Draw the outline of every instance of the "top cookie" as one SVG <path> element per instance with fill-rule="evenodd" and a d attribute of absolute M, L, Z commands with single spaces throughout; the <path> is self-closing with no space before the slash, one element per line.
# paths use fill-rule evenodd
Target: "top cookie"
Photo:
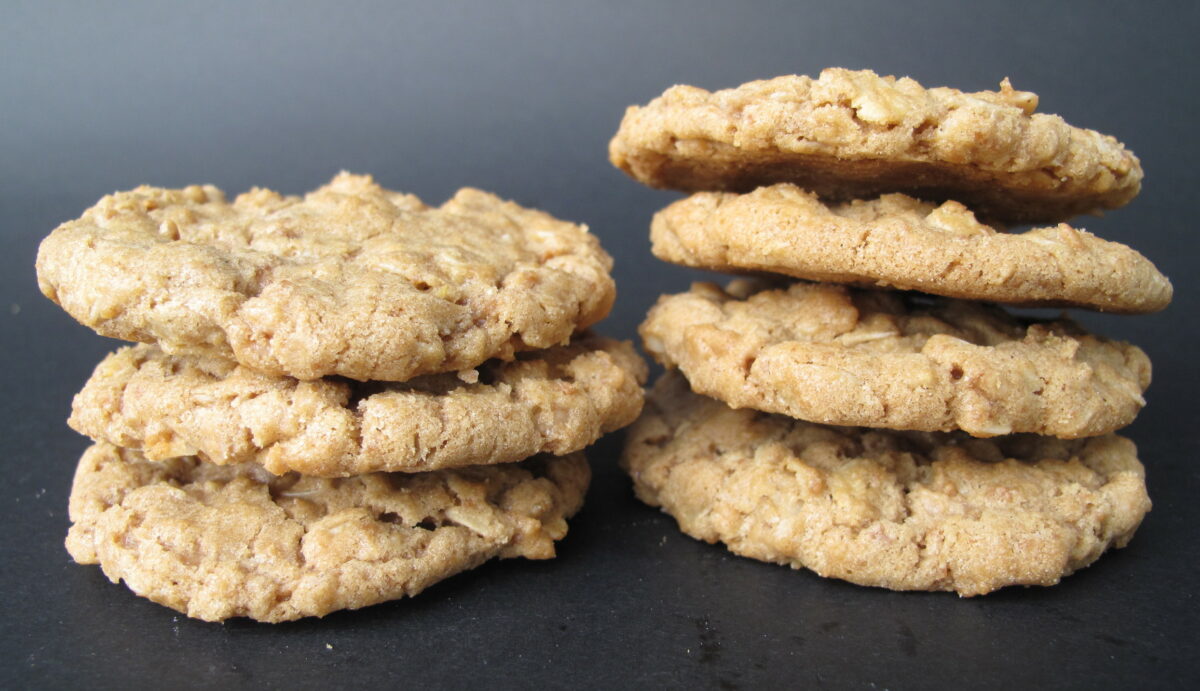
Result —
<path fill-rule="evenodd" d="M 1037 94 L 1015 91 L 1005 79 L 998 92 L 965 93 L 949 88 L 926 89 L 910 78 L 880 77 L 870 71 L 826 69 L 817 80 L 804 76 L 783 76 L 713 93 L 691 86 L 674 86 L 645 107 L 630 106 L 610 147 L 610 160 L 645 185 L 690 191 L 711 190 L 745 191 L 776 182 L 791 182 L 829 198 L 842 200 L 903 191 L 926 199 L 957 199 L 984 217 L 1023 222 L 1055 222 L 1082 213 L 1121 207 L 1137 195 L 1143 174 L 1138 159 L 1113 137 L 1068 125 L 1059 116 L 1036 113 Z"/>
<path fill-rule="evenodd" d="M 74 317 L 106 336 L 158 344 L 168 353 L 226 357 L 266 373 L 308 379 L 334 374 L 360 380 L 402 381 L 421 374 L 469 369 L 492 357 L 510 358 L 516 350 L 543 348 L 566 342 L 572 333 L 605 317 L 615 296 L 610 259 L 587 229 L 472 189 L 462 189 L 440 208 L 429 208 L 414 196 L 385 191 L 368 176 L 342 174 L 302 199 L 255 188 L 231 203 L 212 185 L 173 190 L 146 187 L 107 196 L 77 220 L 63 224 L 41 243 L 37 263 L 40 290 Z"/>
<path fill-rule="evenodd" d="M 677 202 L 656 214 L 651 229 L 654 255 L 669 262 L 719 271 L 765 271 L 818 281 L 871 284 L 921 291 L 950 297 L 1041 306 L 1075 306 L 1120 313 L 1149 313 L 1165 308 L 1172 297 L 1172 285 L 1145 257 L 1128 247 L 1061 224 L 1020 233 L 1004 233 L 977 221 L 971 210 L 951 200 L 937 206 L 898 193 L 837 205 L 823 204 L 816 195 L 784 182 L 745 194 L 703 192 Z"/>
<path fill-rule="evenodd" d="M 661 298 L 639 329 L 648 352 L 667 367 L 679 367 L 697 393 L 713 396 L 735 407 L 747 407 L 827 424 L 930 431 L 962 430 L 982 438 L 1020 431 L 1072 439 L 1103 434 L 1131 423 L 1145 402 L 1141 395 L 1150 382 L 1150 361 L 1138 347 L 1091 336 L 1069 321 L 1045 322 L 1019 319 L 981 303 L 883 291 L 853 290 L 838 285 L 797 283 L 782 289 L 768 289 L 746 280 L 731 282 L 728 293 L 711 284 L 695 284 L 690 292 Z"/>

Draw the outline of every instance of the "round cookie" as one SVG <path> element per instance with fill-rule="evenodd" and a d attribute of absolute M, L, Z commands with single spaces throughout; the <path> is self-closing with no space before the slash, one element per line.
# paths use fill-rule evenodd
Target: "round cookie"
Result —
<path fill-rule="evenodd" d="M 679 264 L 718 271 L 763 271 L 818 281 L 865 284 L 914 290 L 957 298 L 1041 306 L 1074 306 L 1119 313 L 1148 313 L 1164 309 L 1173 297 L 1171 284 L 1148 259 L 1128 247 L 1064 225 L 1008 234 L 978 222 L 969 210 L 954 200 L 936 206 L 898 193 L 839 205 L 824 204 L 817 196 L 786 182 L 743 194 L 702 192 L 675 203 L 655 215 L 650 231 L 656 257 Z"/>
<path fill-rule="evenodd" d="M 845 200 L 903 191 L 925 199 L 957 199 L 984 217 L 1023 222 L 1056 222 L 1081 213 L 1120 207 L 1137 195 L 1143 175 L 1138 159 L 1113 137 L 1070 126 L 1059 116 L 1035 113 L 1038 99 L 1034 93 L 1015 91 L 1006 79 L 997 92 L 964 93 L 950 88 L 925 88 L 910 78 L 880 77 L 870 71 L 827 69 L 815 80 L 805 76 L 784 76 L 711 93 L 692 86 L 675 86 L 644 107 L 630 106 L 610 147 L 611 162 L 644 184 L 690 191 L 721 190 L 744 192 L 777 182 L 791 182 L 829 198 Z"/>
<path fill-rule="evenodd" d="M 542 452 L 561 455 L 583 449 L 603 434 L 633 422 L 641 408 L 647 366 L 629 343 L 588 336 L 566 346 L 518 355 L 516 362 L 488 361 L 477 370 L 424 376 L 402 383 L 360 383 L 337 379 L 306 381 L 260 373 L 229 361 L 166 355 L 154 346 L 144 344 L 122 349 L 106 357 L 74 401 L 69 425 L 85 435 L 123 447 L 135 448 L 152 461 L 192 455 L 217 464 L 256 462 L 277 475 L 292 471 L 312 476 L 339 477 L 378 471 L 416 472 L 441 468 L 514 462 Z"/>
<path fill-rule="evenodd" d="M 1145 403 L 1141 394 L 1150 383 L 1150 361 L 1138 347 L 1091 336 L 1069 321 L 1044 322 L 1017 319 L 997 308 L 978 303 L 883 291 L 861 290 L 827 284 L 796 283 L 785 288 L 763 290 L 751 281 L 731 282 L 728 293 L 711 284 L 695 284 L 689 293 L 661 297 L 639 329 L 647 351 L 664 365 L 680 369 L 696 391 L 738 407 L 748 407 L 820 423 L 931 431 L 962 430 L 979 437 L 1025 432 L 1068 438 L 1102 435 L 1130 423 Z"/>
<path fill-rule="evenodd" d="M 81 322 L 105 336 L 159 344 L 167 353 L 225 357 L 266 373 L 307 379 L 336 374 L 359 380 L 403 381 L 418 375 L 471 368 L 488 359 L 565 343 L 573 333 L 605 317 L 615 297 L 610 258 L 585 228 L 472 189 L 462 189 L 440 208 L 429 208 L 414 196 L 384 191 L 370 177 L 342 174 L 302 199 L 255 188 L 228 204 L 220 190 L 208 185 L 175 190 L 143 187 L 105 197 L 77 220 L 64 223 L 41 243 L 36 268 L 41 291 Z"/>
<path fill-rule="evenodd" d="M 72 557 L 81 564 L 99 564 L 110 581 L 123 580 L 134 593 L 202 620 L 217 621 L 239 616 L 274 623 L 360 607 L 415 594 L 434 583 L 494 557 L 553 558 L 555 541 L 567 533 L 566 519 L 580 509 L 590 476 L 583 454 L 537 458 L 521 463 L 414 474 L 370 474 L 344 479 L 319 479 L 290 474 L 276 478 L 254 464 L 218 466 L 183 457 L 159 463 L 144 460 L 138 452 L 100 443 L 85 451 L 76 474 L 69 505 L 72 524 L 65 544 Z"/>
<path fill-rule="evenodd" d="M 1023 434 L 980 441 L 964 435 L 828 427 L 746 409 L 736 410 L 690 392 L 683 378 L 669 372 L 652 390 L 642 417 L 630 430 L 621 465 L 631 474 L 638 497 L 674 516 L 685 533 L 710 543 L 720 541 L 740 555 L 811 570 L 822 576 L 899 590 L 945 590 L 972 597 L 1011 585 L 1049 585 L 1096 560 L 1108 547 L 1125 547 L 1151 505 L 1133 442 L 1114 434 L 1072 441 Z"/>

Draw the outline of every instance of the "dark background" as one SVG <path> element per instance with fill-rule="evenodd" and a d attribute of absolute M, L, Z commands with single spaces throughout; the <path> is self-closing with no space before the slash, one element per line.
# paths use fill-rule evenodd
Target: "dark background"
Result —
<path fill-rule="evenodd" d="M 0 598 L 0 687 L 436 685 L 700 687 L 827 686 L 867 688 L 992 687 L 1184 687 L 1197 685 L 1198 483 L 1196 229 L 1197 5 L 1114 2 L 1059 4 L 1041 2 L 633 3 L 560 2 L 416 3 L 213 2 L 196 3 L 0 3 L 0 471 Z M 301 194 L 343 169 L 374 174 L 381 183 L 438 204 L 460 186 L 474 185 L 589 225 L 616 259 L 619 304 L 601 331 L 628 338 L 658 293 L 680 291 L 698 274 L 660 264 L 648 252 L 649 216 L 678 195 L 642 188 L 608 165 L 605 150 L 626 105 L 645 102 L 675 82 L 717 89 L 776 74 L 815 73 L 831 65 L 913 76 L 925 85 L 991 90 L 1004 77 L 1041 95 L 1041 109 L 1119 137 L 1139 155 L 1147 172 L 1143 195 L 1125 209 L 1078 224 L 1139 249 L 1175 281 L 1176 301 L 1165 313 L 1139 317 L 1076 316 L 1100 332 L 1142 345 L 1156 365 L 1148 409 L 1126 433 L 1138 443 L 1155 506 L 1131 545 L 1050 589 L 1011 589 L 983 598 L 866 589 L 736 557 L 681 535 L 670 518 L 636 502 L 615 465 L 621 435 L 603 440 L 591 455 L 597 480 L 556 561 L 493 563 L 435 586 L 417 598 L 286 625 L 195 622 L 106 582 L 98 568 L 73 565 L 63 548 L 70 477 L 86 441 L 64 425 L 71 397 L 103 354 L 117 346 L 76 324 L 37 292 L 32 262 L 40 238 L 114 189 L 211 182 L 234 194 L 255 184 Z"/>

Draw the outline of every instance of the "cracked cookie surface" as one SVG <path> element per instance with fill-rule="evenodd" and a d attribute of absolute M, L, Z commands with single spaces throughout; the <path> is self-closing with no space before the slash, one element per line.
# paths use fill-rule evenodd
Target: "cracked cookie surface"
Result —
<path fill-rule="evenodd" d="M 158 344 L 168 353 L 223 357 L 267 373 L 309 379 L 335 374 L 358 380 L 404 381 L 417 375 L 468 369 L 488 359 L 565 343 L 571 334 L 605 317 L 615 296 L 610 258 L 585 228 L 472 189 L 463 189 L 438 209 L 425 206 L 417 197 L 383 190 L 369 176 L 343 174 L 301 199 L 257 188 L 228 203 L 220 190 L 208 185 L 175 190 L 144 187 L 107 196 L 77 220 L 64 223 L 42 242 L 36 263 L 40 290 L 81 322 L 105 336 Z"/>
<path fill-rule="evenodd" d="M 764 271 L 817 281 L 862 284 L 913 290 L 957 298 L 1042 306 L 1074 306 L 1119 313 L 1147 313 L 1163 309 L 1171 301 L 1172 285 L 1149 260 L 1125 245 L 1105 240 L 1063 224 L 1017 233 L 1001 232 L 978 221 L 969 209 L 953 200 L 936 206 L 899 193 L 836 205 L 823 203 L 816 195 L 785 182 L 743 194 L 702 192 L 673 204 L 657 213 L 650 228 L 654 255 L 666 261 L 717 271 Z"/>
<path fill-rule="evenodd" d="M 689 86 L 674 86 L 645 106 L 630 106 L 609 148 L 612 163 L 645 185 L 690 191 L 719 190 L 746 192 L 763 185 L 789 181 L 831 199 L 845 200 L 901 191 L 929 200 L 958 199 L 985 218 L 1034 223 L 1060 221 L 1078 214 L 1120 207 L 1137 195 L 1143 175 L 1138 159 L 1113 137 L 1071 126 L 1058 116 L 1036 113 L 1037 94 L 1014 90 L 1006 80 L 996 92 L 965 93 L 951 88 L 925 88 L 910 78 L 880 77 L 873 72 L 830 68 L 817 79 L 795 75 L 750 82 L 735 88 L 712 92 Z"/>
<path fill-rule="evenodd" d="M 621 465 L 631 474 L 639 499 L 672 515 L 686 534 L 710 543 L 720 541 L 742 556 L 811 570 L 822 576 L 893 589 L 954 591 L 964 596 L 981 595 L 1009 585 L 1049 585 L 1096 560 L 1108 547 L 1125 547 L 1151 505 L 1133 443 L 1117 434 L 1070 441 L 1023 434 L 983 440 L 956 433 L 898 432 L 825 426 L 745 409 L 735 411 L 717 401 L 693 394 L 678 373 L 668 373 L 651 389 L 644 414 L 629 432 Z"/>
<path fill-rule="evenodd" d="M 296 475 L 272 476 L 255 464 L 216 466 L 189 457 L 150 463 L 137 452 L 102 443 L 90 447 L 79 462 L 70 499 L 71 527 L 65 544 L 72 557 L 81 564 L 99 564 L 110 581 L 123 580 L 134 593 L 197 618 L 215 622 L 236 616 L 276 622 L 356 608 L 415 594 L 436 582 L 495 557 L 553 558 L 555 541 L 567 534 L 566 519 L 580 508 L 591 475 L 582 454 L 536 458 L 520 463 L 413 474 L 377 473 L 341 479 L 321 479 Z"/>
<path fill-rule="evenodd" d="M 1017 319 L 997 308 L 973 302 L 823 284 L 796 283 L 783 288 L 763 289 L 760 283 L 738 279 L 725 291 L 712 284 L 694 284 L 690 292 L 661 297 L 639 329 L 647 351 L 664 366 L 680 369 L 696 391 L 719 399 L 735 407 L 748 407 L 827 424 L 933 431 L 963 430 L 979 438 L 1021 432 L 1073 438 L 1103 434 L 1131 423 L 1145 403 L 1142 394 L 1150 382 L 1150 361 L 1138 347 L 1089 335 L 1069 321 L 1043 322 Z"/>
<path fill-rule="evenodd" d="M 583 449 L 602 435 L 631 423 L 641 408 L 647 366 L 629 343 L 587 336 L 566 346 L 517 355 L 517 361 L 488 361 L 475 370 L 418 377 L 403 383 L 360 383 L 336 379 L 304 381 L 261 373 L 225 360 L 170 356 L 150 344 L 127 347 L 107 356 L 75 399 L 69 425 L 83 434 L 124 447 L 135 448 L 152 461 L 194 455 L 217 464 L 257 462 L 275 475 L 293 471 L 312 476 L 338 477 L 377 471 L 423 471 L 441 468 L 514 462 L 544 451 L 560 455 Z"/>

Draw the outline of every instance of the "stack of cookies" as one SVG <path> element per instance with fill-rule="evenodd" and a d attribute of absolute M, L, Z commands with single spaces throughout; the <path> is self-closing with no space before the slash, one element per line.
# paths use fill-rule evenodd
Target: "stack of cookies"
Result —
<path fill-rule="evenodd" d="M 141 342 L 108 355 L 75 399 L 69 425 L 96 440 L 79 463 L 70 501 L 69 553 L 81 564 L 99 563 L 112 582 L 121 579 L 138 594 L 206 621 L 242 616 L 270 622 L 313 616 L 415 594 L 434 582 L 495 557 L 550 558 L 582 501 L 591 475 L 581 450 L 603 434 L 633 421 L 641 410 L 645 365 L 631 346 L 582 331 L 607 315 L 614 297 L 610 258 L 585 228 L 468 188 L 439 208 L 381 188 L 368 177 L 343 174 L 301 199 L 256 188 L 230 203 L 212 186 L 172 190 L 144 187 L 106 197 L 77 220 L 60 225 L 41 245 L 36 268 L 43 293 L 101 335 Z"/>
<path fill-rule="evenodd" d="M 1137 159 L 1114 138 L 1070 126 L 1057 116 L 1036 113 L 1037 97 L 1003 82 L 998 92 L 971 93 L 832 68 L 816 79 L 788 76 L 716 92 L 678 85 L 645 107 L 630 107 L 609 150 L 614 164 L 641 182 L 695 193 L 656 214 L 651 231 L 655 256 L 684 266 L 750 274 L 723 289 L 708 283 L 659 300 L 640 329 L 647 351 L 670 370 L 653 388 L 644 414 L 631 432 L 623 460 L 640 498 L 672 514 L 686 533 L 746 555 L 865 585 L 977 595 L 1012 584 L 1048 585 L 1130 540 L 1150 504 L 1135 446 L 1112 431 L 1130 423 L 1143 405 L 1151 364 L 1137 347 L 1092 336 L 1067 318 L 1051 321 L 1017 317 L 995 305 L 1068 306 L 1130 314 L 1158 311 L 1171 301 L 1171 283 L 1136 251 L 1061 223 L 1073 215 L 1119 207 L 1138 194 L 1142 173 Z M 1006 232 L 1005 224 L 1034 224 L 1027 232 Z"/>

